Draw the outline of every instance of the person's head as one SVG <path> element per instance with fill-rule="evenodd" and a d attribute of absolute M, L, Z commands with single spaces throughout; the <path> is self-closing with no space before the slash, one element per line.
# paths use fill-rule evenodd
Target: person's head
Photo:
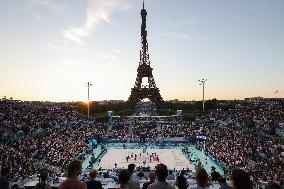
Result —
<path fill-rule="evenodd" d="M 215 166 L 212 166 L 211 169 L 212 173 L 213 172 L 216 170 Z"/>
<path fill-rule="evenodd" d="M 284 179 L 283 177 L 280 181 L 280 186 L 284 186 Z"/>
<path fill-rule="evenodd" d="M 19 189 L 18 184 L 13 184 L 11 187 L 11 189 L 18 189 L 18 187 Z"/>
<path fill-rule="evenodd" d="M 45 182 L 48 178 L 48 173 L 46 171 L 42 171 L 44 172 L 41 172 L 39 177 L 41 182 Z"/>
<path fill-rule="evenodd" d="M 281 189 L 280 185 L 279 185 L 275 182 L 269 181 L 271 182 L 269 182 L 266 184 L 265 189 Z"/>
<path fill-rule="evenodd" d="M 89 172 L 89 176 L 91 179 L 95 179 L 97 175 L 97 171 L 94 169 Z"/>
<path fill-rule="evenodd" d="M 224 177 L 220 177 L 218 180 L 219 185 L 227 184 L 226 183 L 226 179 Z"/>
<path fill-rule="evenodd" d="M 128 170 L 126 169 L 124 169 L 120 171 L 118 175 L 118 178 L 119 184 L 123 185 L 127 184 L 130 179 L 130 174 Z"/>
<path fill-rule="evenodd" d="M 161 163 L 159 164 L 157 164 L 156 167 L 156 175 L 158 180 L 161 181 L 165 181 L 167 177 L 168 173 L 168 171 L 167 166 Z"/>
<path fill-rule="evenodd" d="M 151 181 L 152 183 L 155 182 L 156 174 L 154 171 L 151 171 L 148 176 L 149 176 L 150 183 Z"/>
<path fill-rule="evenodd" d="M 177 177 L 176 180 L 177 187 L 180 189 L 186 189 L 187 187 L 187 185 L 186 178 L 181 175 Z"/>
<path fill-rule="evenodd" d="M 205 187 L 206 184 L 208 180 L 208 175 L 205 169 L 201 167 L 197 167 L 196 170 L 196 177 L 197 185 L 201 187 Z"/>
<path fill-rule="evenodd" d="M 8 177 L 10 172 L 10 169 L 7 167 L 1 167 L 1 177 Z"/>
<path fill-rule="evenodd" d="M 186 170 L 182 170 L 180 173 L 180 176 L 185 176 L 186 172 Z"/>
<path fill-rule="evenodd" d="M 67 177 L 76 176 L 80 176 L 78 175 L 82 174 L 82 165 L 81 161 L 75 160 L 73 160 L 68 166 Z"/>
<path fill-rule="evenodd" d="M 135 168 L 135 164 L 129 164 L 128 166 L 128 170 L 130 173 L 130 174 L 134 173 Z"/>
<path fill-rule="evenodd" d="M 253 187 L 252 181 L 251 181 L 248 173 L 243 170 L 239 169 L 233 169 L 232 174 L 233 188 L 236 189 L 252 189 Z"/>

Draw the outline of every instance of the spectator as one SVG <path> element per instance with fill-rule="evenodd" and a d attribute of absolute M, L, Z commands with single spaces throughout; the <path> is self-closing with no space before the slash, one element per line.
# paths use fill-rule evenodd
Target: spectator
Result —
<path fill-rule="evenodd" d="M 233 189 L 251 189 L 253 188 L 253 184 L 251 180 L 250 179 L 249 174 L 243 170 L 239 169 L 233 169 L 232 173 Z"/>
<path fill-rule="evenodd" d="M 148 189 L 149 185 L 154 183 L 155 181 L 156 175 L 154 171 L 151 171 L 148 176 L 150 181 L 143 184 L 143 185 L 142 189 Z"/>
<path fill-rule="evenodd" d="M 218 181 L 218 180 L 221 176 L 216 170 L 216 169 L 213 165 L 211 168 L 211 181 L 214 181 L 212 182 L 217 181 Z"/>
<path fill-rule="evenodd" d="M 182 170 L 179 176 L 177 176 L 176 180 L 176 184 L 179 189 L 186 189 L 188 186 L 187 179 L 186 181 L 185 175 L 186 171 L 184 170 Z"/>
<path fill-rule="evenodd" d="M 145 175 L 143 171 L 144 170 L 140 170 L 140 171 L 137 175 L 137 177 L 141 180 Z"/>
<path fill-rule="evenodd" d="M 35 187 L 35 189 L 51 189 L 51 188 L 50 184 L 47 183 L 48 175 L 48 173 L 44 171 L 44 172 L 41 173 L 39 177 L 39 182 Z"/>
<path fill-rule="evenodd" d="M 100 181 L 96 180 L 97 175 L 97 171 L 94 169 L 90 171 L 89 176 L 91 180 L 90 180 L 86 182 L 87 188 L 88 189 L 102 189 L 102 185 Z"/>
<path fill-rule="evenodd" d="M 208 175 L 205 169 L 201 167 L 197 167 L 196 170 L 196 177 L 197 187 L 193 189 L 203 189 L 208 188 Z"/>
<path fill-rule="evenodd" d="M 172 171 L 169 171 L 169 175 L 167 176 L 167 180 L 175 180 L 175 176 Z"/>
<path fill-rule="evenodd" d="M 9 183 L 8 178 L 10 171 L 10 169 L 6 167 L 1 167 L 1 171 L 0 184 L 0 188 L 3 189 L 9 189 Z"/>
<path fill-rule="evenodd" d="M 73 160 L 68 166 L 67 179 L 60 184 L 59 189 L 86 189 L 87 187 L 86 183 L 82 182 L 78 180 L 78 176 L 82 174 L 82 164 L 81 162 L 77 160 Z"/>
<path fill-rule="evenodd" d="M 128 183 L 129 189 L 140 189 L 140 185 L 139 180 L 136 179 L 134 174 L 135 168 L 135 164 L 129 164 L 128 166 L 128 170 L 130 175 L 130 179 Z"/>
<path fill-rule="evenodd" d="M 280 185 L 279 185 L 275 182 L 269 181 L 271 182 L 269 182 L 266 184 L 265 189 L 281 189 Z"/>
<path fill-rule="evenodd" d="M 129 171 L 127 169 L 123 169 L 125 170 L 122 170 L 119 172 L 118 179 L 120 186 L 121 189 L 130 189 L 129 185 L 130 175 Z"/>
<path fill-rule="evenodd" d="M 284 189 L 284 179 L 283 177 L 280 181 L 280 185 L 281 189 Z"/>
<path fill-rule="evenodd" d="M 161 163 L 157 165 L 156 166 L 156 173 L 157 181 L 154 183 L 150 185 L 149 185 L 148 189 L 174 189 L 174 187 L 170 185 L 166 182 L 166 179 L 168 175 L 168 171 L 167 166 Z"/>
<path fill-rule="evenodd" d="M 218 182 L 220 186 L 220 188 L 218 189 L 230 189 L 231 187 L 226 183 L 226 179 L 222 177 L 221 176 L 218 180 Z"/>

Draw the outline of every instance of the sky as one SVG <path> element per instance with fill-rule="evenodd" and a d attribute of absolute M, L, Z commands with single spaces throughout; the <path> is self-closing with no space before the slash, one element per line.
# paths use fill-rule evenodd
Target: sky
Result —
<path fill-rule="evenodd" d="M 141 16 L 142 0 L 0 0 L 0 98 L 4 97 L 24 100 L 59 101 L 83 101 L 87 99 L 87 82 L 93 83 L 90 89 L 90 100 L 127 100 L 136 79 L 139 57 Z M 151 64 L 155 81 L 164 100 L 178 99 L 183 100 L 202 100 L 202 88 L 197 81 L 202 78 L 207 79 L 205 86 L 205 99 L 239 99 L 258 96 L 284 98 L 284 0 L 145 0 L 145 8 L 148 12 L 147 19 L 147 24 L 149 51 Z"/>

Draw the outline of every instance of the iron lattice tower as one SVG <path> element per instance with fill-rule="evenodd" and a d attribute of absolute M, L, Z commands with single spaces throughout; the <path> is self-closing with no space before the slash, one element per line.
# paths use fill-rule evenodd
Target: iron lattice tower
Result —
<path fill-rule="evenodd" d="M 142 99 L 147 98 L 158 106 L 163 102 L 163 100 L 160 94 L 159 88 L 156 86 L 152 72 L 153 68 L 151 68 L 150 63 L 148 49 L 147 35 L 146 24 L 146 20 L 147 12 L 144 8 L 144 1 L 143 3 L 143 7 L 141 11 L 142 24 L 141 25 L 141 41 L 140 58 L 139 65 L 137 71 L 137 75 L 136 80 L 134 86 L 131 90 L 131 94 L 128 100 L 128 101 L 133 107 L 138 101 L 139 103 Z M 142 79 L 146 77 L 147 79 L 148 77 L 148 85 L 142 85 Z"/>

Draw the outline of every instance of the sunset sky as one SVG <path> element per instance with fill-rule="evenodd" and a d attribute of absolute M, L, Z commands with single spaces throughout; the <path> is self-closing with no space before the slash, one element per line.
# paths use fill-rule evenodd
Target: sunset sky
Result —
<path fill-rule="evenodd" d="M 139 61 L 140 33 L 142 0 L 0 0 L 0 98 L 4 97 L 24 100 L 73 101 L 87 100 L 87 89 L 84 85 L 89 81 L 95 84 L 90 88 L 91 100 L 127 100 L 134 85 Z M 202 99 L 202 88 L 198 83 L 198 79 L 208 78 L 205 88 L 205 99 L 240 99 L 257 96 L 270 97 L 284 97 L 284 0 L 145 0 L 145 8 L 148 12 L 147 21 L 148 38 L 150 59 L 154 77 L 163 99 L 198 100 Z"/>

